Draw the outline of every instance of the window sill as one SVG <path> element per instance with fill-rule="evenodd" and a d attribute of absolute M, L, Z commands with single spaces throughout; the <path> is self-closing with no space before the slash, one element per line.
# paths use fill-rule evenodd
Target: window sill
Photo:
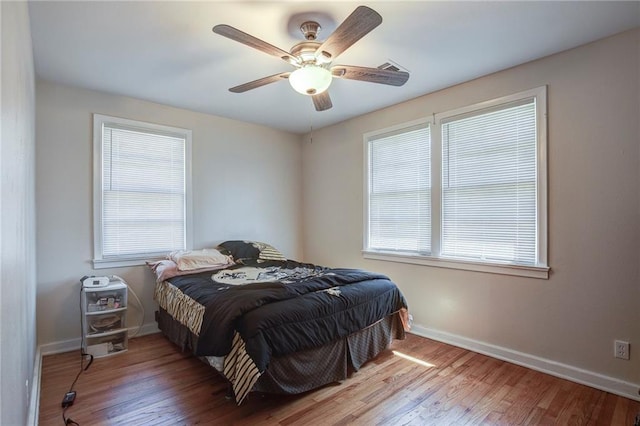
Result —
<path fill-rule="evenodd" d="M 414 255 L 372 251 L 362 250 L 363 256 L 368 259 L 395 262 L 454 269 L 515 276 L 542 279 L 548 279 L 550 268 L 546 266 L 529 266 L 475 262 L 455 259 L 448 259 Z"/>
<path fill-rule="evenodd" d="M 146 262 L 149 261 L 161 260 L 162 256 L 150 256 L 146 257 L 119 258 L 115 259 L 92 259 L 94 269 L 98 269 L 117 268 L 124 267 L 139 266 L 146 265 Z"/>

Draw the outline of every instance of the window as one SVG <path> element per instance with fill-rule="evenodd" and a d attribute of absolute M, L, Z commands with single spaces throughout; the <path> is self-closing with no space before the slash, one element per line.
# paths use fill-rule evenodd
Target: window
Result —
<path fill-rule="evenodd" d="M 542 278 L 548 278 L 546 238 L 546 86 L 514 95 L 435 115 L 433 119 L 365 134 L 367 180 L 365 193 L 366 205 L 364 255 L 369 258 Z"/>
<path fill-rule="evenodd" d="M 144 260 L 163 255 L 172 250 L 184 249 L 190 246 L 190 157 L 191 131 L 187 130 L 94 114 L 94 268 L 102 268 L 143 264 Z"/>
<path fill-rule="evenodd" d="M 373 136 L 369 140 L 368 160 L 369 166 L 369 215 L 368 240 L 370 249 L 384 251 L 411 252 L 429 254 L 431 249 L 430 212 L 431 185 L 430 172 L 430 137 L 428 123 L 419 123 Z"/>

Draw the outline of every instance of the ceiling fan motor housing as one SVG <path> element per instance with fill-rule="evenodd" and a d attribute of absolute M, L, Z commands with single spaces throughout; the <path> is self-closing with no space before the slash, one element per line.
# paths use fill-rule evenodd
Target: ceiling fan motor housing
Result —
<path fill-rule="evenodd" d="M 316 52 L 321 43 L 313 41 L 303 41 L 293 46 L 290 51 L 291 55 L 300 58 L 302 64 L 316 63 Z"/>

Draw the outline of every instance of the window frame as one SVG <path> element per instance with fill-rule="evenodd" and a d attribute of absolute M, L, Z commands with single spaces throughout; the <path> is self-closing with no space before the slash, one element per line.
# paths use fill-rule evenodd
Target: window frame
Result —
<path fill-rule="evenodd" d="M 192 204 L 192 131 L 187 129 L 98 114 L 93 114 L 93 224 L 94 244 L 93 269 L 125 267 L 144 265 L 146 261 L 161 258 L 161 255 L 149 254 L 138 254 L 122 256 L 110 256 L 105 258 L 103 254 L 103 195 L 102 191 L 103 179 L 103 129 L 105 124 L 113 124 L 117 126 L 129 127 L 147 133 L 167 135 L 185 139 L 185 249 L 192 248 L 192 225 L 193 221 Z"/>
<path fill-rule="evenodd" d="M 433 118 L 424 118 L 363 134 L 364 152 L 364 188 L 363 257 L 367 259 L 397 262 L 454 269 L 545 279 L 549 279 L 547 220 L 548 213 L 547 192 L 547 85 L 440 113 L 433 114 Z M 533 265 L 520 265 L 508 263 L 463 260 L 441 256 L 442 226 L 442 121 L 450 121 L 455 117 L 470 116 L 528 99 L 535 99 L 536 121 L 536 183 L 537 189 L 536 228 L 536 251 L 537 263 Z M 411 253 L 388 252 L 371 249 L 368 244 L 369 226 L 369 141 L 387 133 L 397 132 L 421 123 L 429 126 L 431 134 L 431 255 L 422 255 Z"/>
<path fill-rule="evenodd" d="M 369 162 L 371 153 L 369 142 L 389 136 L 411 131 L 417 128 L 422 127 L 427 128 L 431 134 L 433 120 L 426 118 L 423 118 L 376 131 L 370 132 L 365 134 L 364 141 L 365 146 L 364 153 L 364 161 L 365 165 L 364 172 L 364 183 L 365 187 L 364 194 L 364 216 L 363 241 L 365 252 L 369 246 L 370 228 L 369 230 L 370 216 L 370 175 Z M 374 250 L 375 253 L 388 253 L 403 256 L 407 255 L 400 252 L 392 251 Z M 433 140 L 429 141 L 432 145 Z"/>

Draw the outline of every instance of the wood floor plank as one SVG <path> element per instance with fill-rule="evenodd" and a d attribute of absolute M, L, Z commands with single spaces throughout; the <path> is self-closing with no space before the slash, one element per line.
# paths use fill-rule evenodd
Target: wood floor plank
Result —
<path fill-rule="evenodd" d="M 83 372 L 74 388 L 77 392 L 76 402 L 65 413 L 81 425 L 246 425 L 257 426 L 280 425 L 516 425 L 632 425 L 635 417 L 640 411 L 640 402 L 624 398 L 469 351 L 413 335 L 402 341 L 395 341 L 389 349 L 354 373 L 348 380 L 299 395 L 271 395 L 251 393 L 240 407 L 225 398 L 227 382 L 211 368 L 189 354 L 184 353 L 159 334 L 131 339 L 126 353 L 96 360 L 87 371 Z M 78 351 L 43 357 L 39 425 L 62 425 L 60 401 L 80 369 L 80 357 Z"/>

